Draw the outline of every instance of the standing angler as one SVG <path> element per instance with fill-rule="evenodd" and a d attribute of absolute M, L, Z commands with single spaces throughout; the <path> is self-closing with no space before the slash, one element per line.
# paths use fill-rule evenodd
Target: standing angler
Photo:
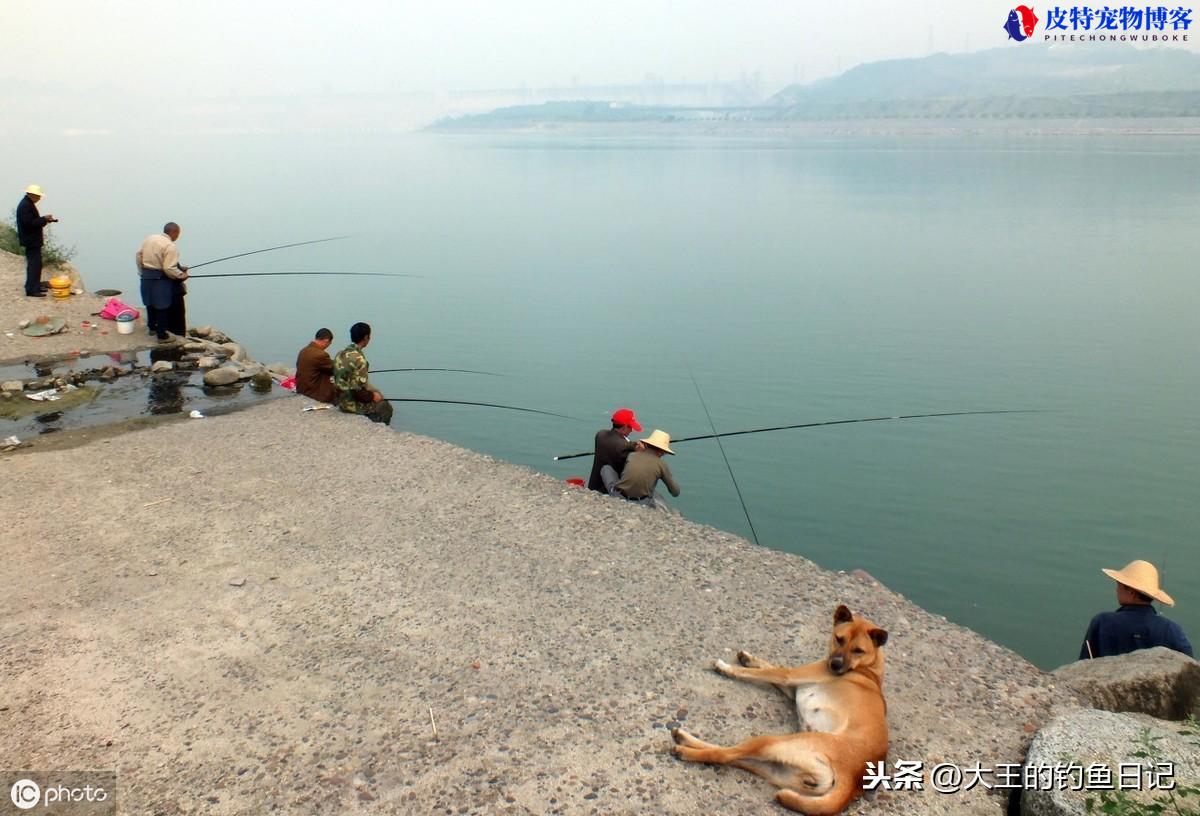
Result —
<path fill-rule="evenodd" d="M 52 215 L 41 216 L 36 205 L 42 197 L 42 189 L 37 185 L 29 185 L 26 190 L 16 209 L 16 215 L 19 244 L 25 248 L 26 260 L 26 272 L 25 293 L 26 297 L 46 297 L 45 292 L 41 290 L 42 252 L 44 241 L 43 230 L 46 225 L 59 221 Z"/>
<path fill-rule="evenodd" d="M 136 255 L 136 264 L 139 272 L 142 299 L 147 311 L 147 325 L 150 332 L 155 334 L 160 342 L 168 341 L 167 331 L 172 331 L 181 336 L 186 332 L 185 319 L 183 309 L 183 281 L 187 279 L 187 267 L 180 264 L 178 250 L 175 244 L 181 234 L 181 228 L 175 222 L 168 222 L 160 233 L 150 235 L 143 242 Z"/>
<path fill-rule="evenodd" d="M 369 364 L 363 352 L 371 339 L 371 327 L 367 323 L 357 322 L 350 329 L 351 344 L 338 353 L 334 361 L 334 386 L 337 392 L 336 403 L 340 411 L 365 415 L 373 421 L 390 424 L 393 412 L 392 406 L 369 381 Z"/>

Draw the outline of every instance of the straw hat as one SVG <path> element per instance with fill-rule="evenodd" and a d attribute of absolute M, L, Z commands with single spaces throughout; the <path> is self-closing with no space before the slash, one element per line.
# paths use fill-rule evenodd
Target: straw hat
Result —
<path fill-rule="evenodd" d="M 25 193 L 35 195 L 40 197 L 43 196 L 42 188 L 38 185 L 32 184 L 26 188 Z"/>
<path fill-rule="evenodd" d="M 666 432 L 656 429 L 649 436 L 641 441 L 646 445 L 663 451 L 668 454 L 674 455 L 674 451 L 669 447 L 670 437 Z"/>
<path fill-rule="evenodd" d="M 1158 570 L 1149 562 L 1142 560 L 1136 560 L 1129 563 L 1121 570 L 1102 569 L 1103 573 L 1114 580 L 1170 606 L 1174 606 L 1174 601 L 1167 593 L 1160 588 Z"/>

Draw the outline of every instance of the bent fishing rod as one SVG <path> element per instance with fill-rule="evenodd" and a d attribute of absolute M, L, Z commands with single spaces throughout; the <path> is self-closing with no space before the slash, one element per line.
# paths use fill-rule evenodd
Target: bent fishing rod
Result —
<path fill-rule="evenodd" d="M 501 377 L 505 375 L 490 372 L 452 368 L 395 368 L 391 369 L 371 369 L 370 374 L 387 373 L 414 372 L 450 372 L 476 374 L 481 375 Z"/>
<path fill-rule="evenodd" d="M 760 545 L 758 537 L 743 496 L 721 441 L 721 435 L 717 433 L 714 422 L 701 393 L 695 377 L 689 367 L 688 374 L 692 381 L 702 407 L 708 419 L 710 427 L 713 432 L 712 436 L 716 439 L 720 452 L 725 463 L 752 534 L 755 544 Z"/>
<path fill-rule="evenodd" d="M 493 408 L 547 415 L 579 422 L 586 421 L 576 417 L 541 410 L 512 406 L 479 402 L 439 399 L 417 398 L 396 398 L 382 397 L 389 402 L 404 402 L 427 403 L 461 405 Z"/>
<path fill-rule="evenodd" d="M 390 277 L 423 277 L 416 274 L 372 272 L 328 271 L 297 270 L 293 271 L 246 272 L 236 273 L 206 273 L 195 275 L 188 273 L 187 279 L 242 277 L 277 276 L 318 275 L 323 276 L 367 276 Z"/>
<path fill-rule="evenodd" d="M 188 267 L 190 269 L 198 268 L 209 265 L 247 256 L 301 246 L 348 239 L 353 236 L 338 236 L 275 246 L 241 253 L 195 264 Z"/>
<path fill-rule="evenodd" d="M 974 415 L 1027 413 L 1036 413 L 1045 412 L 1041 409 L 1012 409 L 1006 410 L 969 411 L 874 417 L 825 421 L 794 424 L 747 430 L 699 435 L 670 440 L 674 443 L 777 431 L 859 423 L 926 418 Z M 558 461 L 593 455 L 592 450 L 553 457 L 553 461 Z"/>

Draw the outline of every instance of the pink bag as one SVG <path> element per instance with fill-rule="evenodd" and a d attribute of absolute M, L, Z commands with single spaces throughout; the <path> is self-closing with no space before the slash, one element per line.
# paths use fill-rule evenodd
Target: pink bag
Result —
<path fill-rule="evenodd" d="M 136 309 L 124 303 L 115 297 L 111 297 L 106 302 L 99 314 L 101 318 L 109 320 L 116 320 L 119 315 L 123 313 L 131 313 L 136 320 L 140 316 L 140 312 Z"/>
<path fill-rule="evenodd" d="M 294 392 L 296 391 L 296 384 L 295 377 L 291 376 L 281 381 L 280 386 L 285 389 Z"/>

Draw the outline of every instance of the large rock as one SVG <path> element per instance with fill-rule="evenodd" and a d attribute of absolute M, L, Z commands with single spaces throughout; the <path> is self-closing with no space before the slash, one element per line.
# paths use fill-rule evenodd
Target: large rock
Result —
<path fill-rule="evenodd" d="M 239 381 L 241 374 L 240 369 L 230 366 L 224 366 L 206 371 L 203 378 L 205 386 L 220 386 L 231 385 Z"/>
<path fill-rule="evenodd" d="M 1132 789 L 1135 778 L 1139 789 L 1124 790 L 1131 798 L 1143 803 L 1165 800 L 1167 786 L 1196 785 L 1200 780 L 1200 748 L 1182 725 L 1135 714 L 1116 713 L 1091 709 L 1074 709 L 1060 715 L 1039 731 L 1030 746 L 1025 766 L 1027 774 L 1034 768 L 1056 769 L 1078 766 L 1065 790 L 1058 790 L 1053 769 L 1041 772 L 1036 784 L 1025 784 L 1021 799 L 1021 816 L 1077 816 L 1100 811 L 1103 775 L 1111 774 L 1113 793 L 1121 793 L 1123 778 Z M 1173 763 L 1174 772 L 1170 778 L 1160 777 L 1161 763 Z M 1089 772 L 1092 776 L 1088 789 L 1074 790 L 1070 787 L 1085 787 Z M 1094 811 L 1088 811 L 1088 798 L 1094 799 Z M 1135 753 L 1148 753 L 1148 757 L 1136 757 Z M 1150 812 L 1118 810 L 1117 812 Z"/>
<path fill-rule="evenodd" d="M 261 373 L 266 371 L 265 367 L 260 364 L 252 362 L 247 362 L 239 365 L 241 380 L 248 380 Z"/>
<path fill-rule="evenodd" d="M 1091 707 L 1117 712 L 1138 712 L 1162 719 L 1181 720 L 1197 710 L 1200 699 L 1200 663 L 1184 654 L 1164 647 L 1156 647 L 1118 656 L 1079 661 L 1058 668 L 1052 674 L 1077 693 Z"/>
<path fill-rule="evenodd" d="M 229 355 L 234 361 L 241 362 L 247 360 L 247 354 L 240 344 L 230 342 L 221 344 L 227 351 Z"/>
<path fill-rule="evenodd" d="M 214 356 L 201 356 L 197 361 L 197 366 L 202 369 L 210 369 L 216 367 L 219 363 L 218 359 Z"/>
<path fill-rule="evenodd" d="M 11 393 L 21 392 L 25 386 L 21 380 L 4 381 L 0 386 L 0 390 Z"/>
<path fill-rule="evenodd" d="M 174 365 L 171 361 L 159 360 L 153 363 L 150 369 L 152 373 L 157 373 L 170 371 L 174 369 Z"/>

